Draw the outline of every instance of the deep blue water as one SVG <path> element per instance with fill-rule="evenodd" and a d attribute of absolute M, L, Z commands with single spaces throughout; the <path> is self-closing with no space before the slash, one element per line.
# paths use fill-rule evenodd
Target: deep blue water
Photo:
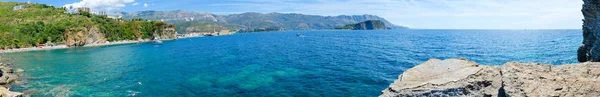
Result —
<path fill-rule="evenodd" d="M 162 45 L 153 45 L 148 43 L 85 48 L 77 48 L 57 50 L 14 53 L 4 55 L 15 59 L 16 66 L 26 69 L 23 85 L 15 85 L 12 90 L 21 91 L 28 90 L 35 91 L 34 96 L 144 96 L 288 96 L 376 96 L 404 71 L 431 58 L 466 58 L 481 64 L 498 65 L 511 61 L 524 62 L 538 62 L 550 64 L 576 63 L 576 51 L 582 40 L 581 30 L 389 30 L 385 31 L 299 31 L 250 33 L 236 34 L 231 36 L 205 37 L 167 41 Z M 297 37 L 296 33 L 302 33 L 305 37 Z"/>

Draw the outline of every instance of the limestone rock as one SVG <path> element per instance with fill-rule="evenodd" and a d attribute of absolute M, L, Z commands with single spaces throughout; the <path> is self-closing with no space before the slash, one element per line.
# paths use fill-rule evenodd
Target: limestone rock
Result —
<path fill-rule="evenodd" d="M 498 94 L 498 90 L 501 86 L 501 75 L 498 67 L 488 66 L 480 66 L 476 63 L 462 59 L 449 59 L 444 61 L 437 59 L 432 59 L 406 71 L 388 88 L 382 91 L 384 93 L 380 96 L 386 97 L 393 96 L 495 96 Z"/>
<path fill-rule="evenodd" d="M 382 91 L 382 96 L 386 97 L 393 96 L 474 96 L 479 97 L 483 96 L 504 97 L 508 96 L 525 97 L 529 96 L 536 97 L 547 97 L 551 96 L 556 97 L 564 96 L 569 97 L 600 97 L 600 67 L 600 63 L 590 62 L 578 64 L 556 65 L 552 65 L 533 63 L 521 63 L 509 62 L 499 67 L 495 66 L 481 66 L 476 63 L 461 59 L 448 59 L 446 60 L 432 59 L 406 71 L 386 89 Z"/>
<path fill-rule="evenodd" d="M 596 97 L 600 97 L 600 74 L 600 63 L 587 63 L 567 65 L 561 65 L 557 66 L 537 64 L 522 64 L 510 62 L 505 64 L 502 68 L 504 87 L 508 95 L 513 96 L 522 97 L 526 96 L 539 97 L 560 96 L 573 97 L 579 97 L 584 96 L 589 97 L 591 96 Z"/>
<path fill-rule="evenodd" d="M 23 93 L 9 91 L 8 89 L 4 87 L 0 87 L 0 96 L 3 97 L 23 97 Z"/>
<path fill-rule="evenodd" d="M 87 28 L 81 27 L 79 28 L 75 28 L 67 30 L 64 35 L 65 40 L 65 44 L 68 46 L 83 46 L 88 44 L 92 44 L 105 43 L 106 41 L 106 40 L 103 34 L 99 31 L 97 27 L 93 27 Z"/>
<path fill-rule="evenodd" d="M 15 75 L 15 69 L 14 71 L 11 64 L 0 64 L 0 96 L 3 97 L 21 97 L 24 95 L 21 93 L 17 92 L 13 92 L 9 91 L 10 87 L 11 84 L 16 82 L 18 81 L 18 77 L 16 73 Z M 25 70 L 16 70 L 19 72 L 23 72 Z"/>

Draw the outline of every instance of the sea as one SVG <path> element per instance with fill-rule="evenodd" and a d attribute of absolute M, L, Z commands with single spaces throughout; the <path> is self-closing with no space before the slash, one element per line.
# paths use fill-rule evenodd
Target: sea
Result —
<path fill-rule="evenodd" d="M 533 62 L 556 65 L 577 63 L 576 51 L 582 42 L 582 30 L 450 30 L 428 29 L 411 29 L 409 30 L 385 30 L 363 31 L 334 30 L 312 31 L 297 31 L 242 33 L 226 36 L 190 38 L 166 41 L 161 45 L 146 43 L 62 49 L 1 54 L 2 57 L 11 57 L 15 67 L 25 69 L 24 76 L 20 78 L 21 84 L 13 85 L 10 90 L 31 93 L 34 97 L 55 96 L 88 97 L 108 96 L 175 97 L 198 97 L 241 96 L 245 97 L 264 96 L 270 97 L 293 96 L 377 96 L 404 71 L 433 58 L 441 59 L 464 58 L 485 65 L 501 65 L 507 62 L 519 62 L 526 63 Z"/>

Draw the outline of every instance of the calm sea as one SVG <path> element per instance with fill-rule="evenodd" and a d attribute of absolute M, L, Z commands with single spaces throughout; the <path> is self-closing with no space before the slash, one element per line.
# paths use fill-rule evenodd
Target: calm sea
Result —
<path fill-rule="evenodd" d="M 34 96 L 188 96 L 328 96 L 376 96 L 404 71 L 431 58 L 466 58 L 481 64 L 494 65 L 500 65 L 510 61 L 523 62 L 537 62 L 549 64 L 555 64 L 576 63 L 576 51 L 582 40 L 581 30 L 388 30 L 384 31 L 298 31 L 251 33 L 236 34 L 231 36 L 207 37 L 195 38 L 167 41 L 162 45 L 154 45 L 150 43 L 42 51 L 15 53 L 6 54 L 2 56 L 15 58 L 14 62 L 17 66 L 25 69 L 24 85 L 15 85 L 11 90 L 22 91 L 26 90 L 35 91 Z M 304 37 L 297 37 L 296 33 L 301 33 Z"/>

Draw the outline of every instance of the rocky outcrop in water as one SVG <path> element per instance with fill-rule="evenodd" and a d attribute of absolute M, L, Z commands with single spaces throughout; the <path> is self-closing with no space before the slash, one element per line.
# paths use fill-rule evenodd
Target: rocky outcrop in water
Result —
<path fill-rule="evenodd" d="M 342 28 L 342 29 L 359 30 L 383 30 L 389 29 L 391 28 L 386 27 L 384 22 L 377 20 L 366 20 L 368 21 L 359 22 L 361 23 L 351 24 L 347 25 Z"/>
<path fill-rule="evenodd" d="M 9 91 L 10 87 L 11 84 L 15 83 L 19 83 L 18 81 L 18 77 L 22 75 L 21 73 L 25 70 L 19 69 L 15 70 L 13 69 L 11 64 L 4 64 L 0 63 L 0 96 L 3 97 L 22 97 L 23 95 L 23 93 Z"/>
<path fill-rule="evenodd" d="M 589 61 L 598 62 L 600 61 L 600 41 L 598 41 L 598 40 L 600 36 L 600 20 L 599 22 L 600 16 L 599 17 L 600 11 L 600 0 L 582 0 L 584 1 L 584 3 L 581 10 L 584 16 L 582 29 L 583 31 L 583 42 L 582 46 L 579 47 L 578 52 L 578 61 L 583 62 Z"/>
<path fill-rule="evenodd" d="M 509 62 L 501 66 L 485 66 L 463 59 L 448 59 L 446 60 L 432 59 L 406 71 L 386 89 L 382 91 L 382 97 L 401 96 L 477 96 L 475 97 L 488 96 L 500 97 L 513 96 L 521 97 L 528 96 L 538 97 L 557 96 L 589 96 L 596 97 L 600 96 L 600 80 L 600 63 L 590 63 L 592 62 L 578 64 L 560 65 L 556 66 L 543 64 L 531 63 L 526 64 L 522 63 Z"/>

